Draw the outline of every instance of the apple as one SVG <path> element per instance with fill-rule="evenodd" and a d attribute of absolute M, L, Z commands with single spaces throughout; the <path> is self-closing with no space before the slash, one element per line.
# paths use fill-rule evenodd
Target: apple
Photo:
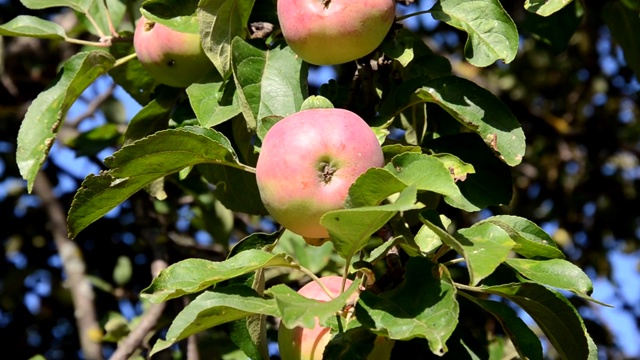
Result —
<path fill-rule="evenodd" d="M 330 328 L 320 326 L 316 318 L 316 324 L 314 328 L 309 329 L 298 327 L 292 329 L 288 329 L 281 323 L 278 333 L 278 340 L 280 356 L 283 360 L 321 360 L 324 350 L 331 338 Z M 374 343 L 374 348 L 367 358 L 370 360 L 389 360 L 394 342 L 386 337 L 378 336 Z M 315 299 L 321 301 L 327 301 L 331 300 L 327 293 L 321 288 L 317 282 L 313 281 L 308 283 L 299 289 L 298 293 L 308 298 Z M 342 287 L 342 276 L 326 276 L 319 279 L 332 294 L 335 297 L 339 295 Z M 347 279 L 345 288 L 349 287 L 352 282 Z M 356 293 L 354 297 L 358 297 Z"/>
<path fill-rule="evenodd" d="M 179 32 L 168 27 L 141 17 L 136 24 L 133 41 L 136 54 L 144 69 L 158 82 L 175 87 L 186 87 L 198 80 L 213 68 L 213 64 L 206 55 L 201 45 L 200 34 Z"/>
<path fill-rule="evenodd" d="M 277 0 L 277 14 L 284 39 L 294 52 L 306 62 L 317 65 L 331 65 L 345 63 L 362 57 L 370 53 L 379 46 L 390 29 L 395 17 L 395 0 Z"/>
<path fill-rule="evenodd" d="M 361 174 L 371 167 L 380 167 L 384 165 L 384 159 L 381 147 L 375 134 L 366 122 L 353 112 L 344 109 L 320 108 L 300 111 L 284 118 L 270 128 L 264 138 L 256 166 L 256 179 L 261 198 L 270 215 L 284 227 L 306 239 L 311 245 L 320 245 L 329 235 L 326 229 L 320 223 L 320 218 L 328 211 L 342 209 L 350 187 Z"/>

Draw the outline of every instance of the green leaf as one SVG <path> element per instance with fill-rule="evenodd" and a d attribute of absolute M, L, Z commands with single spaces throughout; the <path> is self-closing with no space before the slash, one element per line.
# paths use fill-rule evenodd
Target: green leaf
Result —
<path fill-rule="evenodd" d="M 437 153 L 445 153 L 452 154 L 474 167 L 475 173 L 471 174 L 463 181 L 455 182 L 466 200 L 479 210 L 492 205 L 502 205 L 510 203 L 513 195 L 512 177 L 511 168 L 493 155 L 491 151 L 483 142 L 480 137 L 473 133 L 462 133 L 458 134 L 443 136 L 428 142 L 425 146 Z"/>
<path fill-rule="evenodd" d="M 89 20 L 88 16 L 84 14 L 79 14 L 79 19 L 89 32 L 97 36 L 111 36 L 110 21 L 114 29 L 118 28 L 126 12 L 126 5 L 120 0 L 106 0 L 106 5 L 104 0 L 92 0 L 86 12 L 93 18 L 93 21 Z"/>
<path fill-rule="evenodd" d="M 350 328 L 346 331 L 337 333 L 329 342 L 326 346 L 323 355 L 323 359 L 337 359 L 364 360 L 368 359 L 370 354 L 373 356 L 379 356 L 384 359 L 390 358 L 391 349 L 394 342 L 388 339 L 380 340 L 386 343 L 375 349 L 377 336 L 366 328 L 360 326 L 358 327 Z M 389 353 L 382 355 L 377 351 L 386 351 Z M 371 351 L 376 351 L 375 354 Z"/>
<path fill-rule="evenodd" d="M 33 10 L 49 8 L 56 7 L 69 7 L 80 12 L 84 12 L 88 10 L 91 5 L 95 0 L 20 0 L 21 3 L 26 7 Z"/>
<path fill-rule="evenodd" d="M 455 235 L 451 235 L 439 226 L 421 216 L 424 223 L 439 236 L 442 241 L 461 255 L 466 260 L 470 278 L 470 284 L 474 285 L 478 283 L 487 276 L 493 273 L 498 266 L 505 261 L 514 244 L 515 244 L 504 230 L 498 226 L 490 223 L 478 223 L 469 228 L 460 229 Z"/>
<path fill-rule="evenodd" d="M 359 176 L 349 189 L 348 195 L 345 201 L 345 208 L 354 208 L 368 206 L 375 206 L 379 204 L 389 196 L 395 193 L 398 193 L 405 189 L 408 185 L 384 168 L 370 168 L 363 174 Z"/>
<path fill-rule="evenodd" d="M 121 86 L 128 94 L 140 104 L 144 106 L 151 100 L 153 90 L 155 85 L 155 81 L 142 66 L 137 57 L 109 70 L 109 74 L 117 84 Z M 110 53 L 117 59 L 127 56 L 135 52 L 132 42 L 118 42 L 112 44 L 109 48 Z M 134 33 L 128 32 L 123 32 L 121 36 L 125 37 L 127 36 L 132 37 Z"/>
<path fill-rule="evenodd" d="M 50 39 L 63 40 L 67 37 L 64 29 L 57 23 L 39 18 L 35 16 L 25 15 L 19 15 L 7 23 L 0 25 L 0 35 L 9 36 L 32 37 Z"/>
<path fill-rule="evenodd" d="M 22 176 L 27 181 L 29 193 L 32 189 L 34 180 L 40 168 L 44 162 L 55 140 L 57 132 L 68 110 L 75 101 L 91 83 L 113 66 L 115 60 L 110 54 L 103 51 L 80 52 L 67 60 L 53 84 L 46 90 L 40 93 L 31 104 L 22 123 L 18 134 L 16 160 Z"/>
<path fill-rule="evenodd" d="M 257 184 L 256 178 L 254 173 L 224 165 L 200 164 L 197 168 L 203 175 L 207 181 L 215 186 L 214 193 L 217 199 L 228 209 L 234 211 L 257 215 L 266 215 L 268 213 L 261 200 Z"/>
<path fill-rule="evenodd" d="M 343 309 L 349 300 L 359 287 L 361 282 L 360 280 L 355 280 L 343 293 L 329 301 L 321 301 L 303 296 L 284 284 L 278 284 L 265 291 L 274 297 L 278 307 L 282 321 L 285 327 L 292 329 L 296 327 L 312 328 L 317 324 L 325 324 L 328 319 L 335 315 Z"/>
<path fill-rule="evenodd" d="M 535 13 L 542 16 L 548 16 L 560 10 L 573 1 L 571 0 L 525 0 L 524 8 L 530 12 Z"/>
<path fill-rule="evenodd" d="M 157 92 L 157 96 L 146 105 L 130 120 L 125 133 L 125 144 L 129 144 L 135 141 L 167 128 L 172 113 L 178 99 L 178 89 L 171 87 L 163 87 Z"/>
<path fill-rule="evenodd" d="M 247 36 L 247 25 L 249 16 L 254 5 L 255 0 L 244 1 L 232 0 L 201 0 L 199 3 L 197 13 L 201 31 L 203 48 L 224 80 L 231 74 L 232 41 L 237 37 L 244 38 Z"/>
<path fill-rule="evenodd" d="M 522 26 L 525 30 L 533 34 L 535 38 L 550 46 L 554 54 L 559 54 L 567 49 L 570 40 L 582 22 L 584 15 L 584 9 L 578 0 L 547 17 L 530 12 L 526 12 Z"/>
<path fill-rule="evenodd" d="M 191 33 L 199 33 L 199 22 L 196 13 L 198 2 L 197 0 L 145 0 L 139 10 L 144 17 L 151 21 L 159 23 L 180 32 Z"/>
<path fill-rule="evenodd" d="M 482 292 L 491 293 L 505 297 L 518 305 L 531 316 L 555 348 L 561 358 L 569 360 L 597 359 L 597 350 L 587 332 L 581 317 L 573 306 L 563 295 L 556 291 L 534 283 L 517 283 L 480 288 Z"/>
<path fill-rule="evenodd" d="M 333 244 L 339 255 L 346 259 L 350 259 L 355 253 L 365 247 L 371 235 L 379 229 L 394 216 L 397 212 L 410 210 L 416 208 L 416 190 L 415 186 L 410 186 L 401 191 L 395 202 L 388 204 L 377 206 L 369 206 L 331 211 L 322 216 L 320 223 L 328 229 Z"/>
<path fill-rule="evenodd" d="M 150 356 L 169 347 L 179 341 L 204 330 L 226 323 L 246 317 L 252 314 L 262 314 L 272 316 L 280 316 L 275 300 L 262 298 L 252 288 L 245 286 L 231 286 L 204 292 L 187 305 L 174 319 L 166 334 L 165 340 L 158 340 L 151 351 Z"/>
<path fill-rule="evenodd" d="M 515 243 L 513 250 L 517 253 L 528 258 L 544 258 L 548 259 L 553 258 L 560 259 L 564 259 L 565 257 L 561 250 L 557 248 L 555 241 L 542 229 L 535 223 L 527 219 L 515 216 L 505 215 L 491 216 L 481 222 L 490 222 L 500 227 L 507 232 Z"/>
<path fill-rule="evenodd" d="M 289 47 L 278 46 L 266 51 L 261 50 L 240 38 L 235 38 L 232 43 L 232 62 L 233 74 L 243 114 L 247 122 L 247 128 L 253 130 L 260 124 L 261 119 L 274 115 L 283 117 L 298 112 L 306 95 L 306 67 Z"/>
<path fill-rule="evenodd" d="M 623 50 L 626 63 L 635 73 L 637 77 L 640 77 L 640 38 L 635 35 L 640 26 L 640 17 L 637 11 L 632 11 L 627 8 L 619 1 L 610 1 L 605 3 L 601 13 L 604 20 L 610 30 L 613 37 Z"/>
<path fill-rule="evenodd" d="M 309 109 L 326 108 L 334 108 L 334 107 L 330 100 L 322 96 L 318 95 L 312 95 L 304 100 L 300 107 L 300 111 Z"/>
<path fill-rule="evenodd" d="M 543 360 L 542 346 L 538 337 L 525 323 L 512 308 L 505 304 L 495 301 L 478 299 L 463 292 L 459 292 L 459 294 L 478 305 L 486 311 L 492 314 L 501 325 L 506 334 L 508 335 L 519 355 L 521 359 L 539 360 Z"/>
<path fill-rule="evenodd" d="M 69 236 L 73 238 L 82 230 L 114 208 L 136 192 L 157 179 L 179 171 L 187 167 L 204 163 L 223 164 L 227 166 L 242 168 L 227 139 L 221 134 L 213 130 L 192 126 L 161 131 L 124 147 L 106 159 L 105 164 L 111 169 L 96 175 L 89 175 L 83 182 L 80 189 L 76 193 L 68 217 Z"/>
<path fill-rule="evenodd" d="M 320 246 L 309 245 L 302 237 L 288 230 L 285 230 L 280 237 L 274 250 L 274 252 L 284 252 L 291 255 L 295 260 L 301 266 L 316 274 L 320 273 L 330 262 L 334 250 L 333 246 L 330 242 L 326 242 Z"/>
<path fill-rule="evenodd" d="M 437 104 L 450 114 L 463 125 L 477 133 L 497 156 L 508 165 L 514 166 L 520 163 L 524 155 L 526 146 L 524 133 L 518 121 L 507 106 L 489 91 L 468 80 L 454 76 L 447 76 L 424 82 L 422 88 L 417 90 L 415 94 L 419 99 Z"/>
<path fill-rule="evenodd" d="M 475 211 L 480 210 L 465 200 L 456 184 L 456 180 L 452 174 L 464 172 L 464 166 L 446 166 L 452 164 L 449 162 L 443 162 L 440 157 L 430 155 L 415 153 L 404 153 L 393 158 L 384 168 L 394 175 L 407 185 L 415 185 L 419 191 L 429 191 L 444 195 L 449 204 L 467 211 Z"/>
<path fill-rule="evenodd" d="M 207 83 L 195 83 L 191 85 L 186 89 L 190 103 L 196 115 L 201 126 L 206 127 L 213 127 L 230 119 L 241 113 L 241 108 L 237 97 L 233 96 L 235 89 L 232 82 L 225 84 L 221 80 Z"/>
<path fill-rule="evenodd" d="M 356 307 L 356 317 L 364 326 L 369 328 L 375 333 L 381 334 L 395 340 L 408 340 L 414 338 L 423 338 L 427 339 L 432 352 L 437 355 L 443 355 L 447 350 L 446 342 L 453 332 L 458 322 L 459 305 L 455 298 L 456 291 L 446 268 L 432 263 L 424 257 L 411 257 L 407 262 L 405 278 L 399 286 L 389 291 L 377 295 L 368 290 L 362 293 Z"/>
<path fill-rule="evenodd" d="M 407 67 L 410 62 L 414 59 L 414 43 L 417 39 L 415 33 L 405 28 L 403 28 L 397 31 L 392 32 L 392 36 L 387 36 L 381 45 L 381 49 L 387 57 L 397 60 L 403 67 Z"/>
<path fill-rule="evenodd" d="M 505 260 L 506 264 L 528 279 L 537 283 L 561 289 L 567 290 L 585 297 L 587 297 L 593 292 L 593 286 L 589 277 L 578 267 L 567 260 L 559 259 L 541 260 L 543 261 L 515 258 Z"/>
<path fill-rule="evenodd" d="M 224 261 L 218 262 L 195 258 L 187 259 L 173 264 L 164 270 L 153 280 L 152 284 L 141 292 L 141 296 L 152 302 L 157 303 L 185 295 L 199 292 L 217 283 L 267 267 L 278 266 L 297 268 L 298 266 L 291 257 L 285 254 L 277 254 L 255 249 L 248 249 Z"/>
<path fill-rule="evenodd" d="M 430 11 L 434 19 L 443 21 L 452 26 L 468 33 L 469 37 L 465 45 L 464 52 L 466 59 L 472 64 L 479 67 L 487 66 L 501 59 L 508 63 L 514 59 L 518 49 L 518 35 L 516 25 L 498 0 L 477 0 L 473 1 L 463 0 L 439 0 Z"/>

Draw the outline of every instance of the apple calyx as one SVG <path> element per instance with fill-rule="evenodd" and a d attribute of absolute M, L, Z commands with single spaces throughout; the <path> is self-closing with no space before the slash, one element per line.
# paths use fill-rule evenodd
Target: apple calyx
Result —
<path fill-rule="evenodd" d="M 321 181 L 326 185 L 330 184 L 334 174 L 336 173 L 338 169 L 331 161 L 325 160 L 321 160 L 318 166 L 318 175 Z"/>

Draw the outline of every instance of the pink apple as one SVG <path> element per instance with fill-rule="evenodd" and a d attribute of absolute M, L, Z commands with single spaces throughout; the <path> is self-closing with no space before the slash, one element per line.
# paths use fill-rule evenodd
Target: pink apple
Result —
<path fill-rule="evenodd" d="M 320 326 L 316 318 L 316 324 L 314 328 L 308 329 L 300 327 L 289 329 L 281 325 L 278 331 L 278 339 L 280 355 L 283 360 L 321 360 L 324 350 L 331 338 L 330 328 Z M 375 341 L 373 350 L 367 359 L 374 360 L 389 360 L 391 352 L 394 342 L 387 338 L 378 336 Z M 308 298 L 315 299 L 321 301 L 328 301 L 332 299 L 314 280 L 300 288 L 298 293 Z M 342 276 L 327 276 L 319 279 L 335 297 L 339 295 L 342 287 Z M 352 282 L 348 279 L 344 288 L 348 288 Z M 355 294 L 354 299 L 358 296 Z"/>
<path fill-rule="evenodd" d="M 384 160 L 381 147 L 375 134 L 365 121 L 353 112 L 342 109 L 323 109 L 302 110 L 279 121 L 269 130 L 263 140 L 256 167 L 257 182 L 262 201 L 272 217 L 287 229 L 302 236 L 311 244 L 321 244 L 312 239 L 326 239 L 329 235 L 326 229 L 320 223 L 320 219 L 326 212 L 343 208 L 349 188 L 357 178 L 369 168 L 384 166 Z"/>
<path fill-rule="evenodd" d="M 295 53 L 308 63 L 319 65 L 330 65 L 348 62 L 369 54 L 379 46 L 390 29 L 395 17 L 395 0 L 278 0 L 277 5 L 278 18 L 283 35 L 287 43 Z"/>
<path fill-rule="evenodd" d="M 136 54 L 144 69 L 155 79 L 160 83 L 176 87 L 186 87 L 199 79 L 212 69 L 213 65 L 204 52 L 200 42 L 200 35 L 196 33 L 187 33 L 179 32 L 161 24 L 153 22 L 141 16 L 137 23 L 134 34 L 134 46 Z"/>

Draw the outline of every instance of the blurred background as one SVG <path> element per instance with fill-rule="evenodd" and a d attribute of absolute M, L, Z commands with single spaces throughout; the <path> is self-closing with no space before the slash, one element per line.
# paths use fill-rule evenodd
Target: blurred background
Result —
<path fill-rule="evenodd" d="M 582 268 L 594 282 L 594 298 L 614 307 L 598 306 L 568 295 L 582 315 L 603 359 L 640 359 L 640 130 L 638 93 L 640 85 L 634 71 L 640 64 L 627 64 L 626 59 L 640 59 L 640 35 L 633 35 L 634 54 L 624 54 L 601 10 L 606 1 L 575 1 L 546 20 L 525 11 L 521 1 L 501 1 L 520 29 L 520 52 L 511 64 L 498 63 L 486 68 L 476 68 L 461 60 L 466 36 L 427 14 L 405 19 L 404 26 L 423 35 L 430 48 L 452 61 L 454 72 L 498 94 L 520 121 L 526 134 L 528 149 L 523 163 L 513 169 L 514 198 L 508 206 L 487 209 L 478 214 L 460 214 L 456 220 L 462 227 L 492 214 L 513 214 L 531 219 L 553 236 L 570 260 Z M 206 192 L 184 194 L 178 181 L 167 181 L 167 200 L 153 202 L 136 195 L 85 230 L 72 243 L 61 230 L 59 219 L 65 216 L 74 194 L 85 176 L 103 169 L 102 161 L 116 149 L 126 124 L 142 107 L 108 77 L 98 79 L 71 109 L 64 124 L 32 194 L 28 193 L 15 164 L 17 130 L 30 103 L 53 79 L 60 63 L 80 49 L 77 45 L 39 39 L 0 37 L 0 241 L 3 253 L 0 257 L 0 340 L 25 359 L 40 353 L 48 359 L 83 358 L 69 285 L 78 278 L 69 276 L 65 263 L 68 250 L 93 289 L 86 297 L 97 321 L 115 334 L 144 311 L 137 294 L 151 282 L 151 265 L 158 248 L 148 235 L 159 231 L 166 235 L 161 242 L 170 263 L 191 256 L 221 259 L 229 244 L 256 230 L 273 231 L 273 224 L 242 214 L 231 214 Z M 29 14 L 60 22 L 68 32 L 82 37 L 85 30 L 73 13 L 52 9 L 38 11 L 26 10 L 18 0 L 0 0 L 0 25 L 21 14 Z M 311 67 L 309 79 L 312 94 L 329 79 L 343 80 L 352 76 L 348 68 Z M 399 15 L 429 9 L 434 0 L 399 2 Z M 108 357 L 115 348 L 107 336 L 102 356 Z M 179 304 L 167 310 L 169 320 L 179 309 Z M 545 22 L 554 24 L 556 32 L 545 30 Z M 318 267 L 332 266 L 329 258 Z"/>

